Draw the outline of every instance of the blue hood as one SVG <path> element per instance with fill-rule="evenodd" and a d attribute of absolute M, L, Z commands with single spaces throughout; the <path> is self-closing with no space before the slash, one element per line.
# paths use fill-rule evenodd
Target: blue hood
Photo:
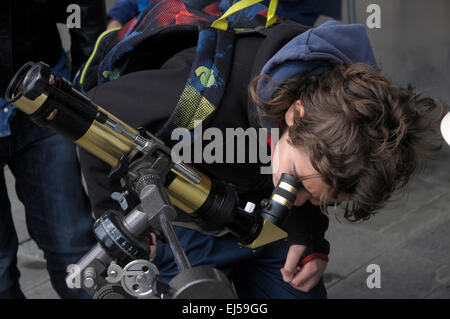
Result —
<path fill-rule="evenodd" d="M 260 74 L 265 74 L 275 81 L 283 81 L 302 73 L 318 74 L 329 70 L 335 65 L 340 63 L 353 64 L 359 62 L 365 63 L 376 68 L 376 61 L 367 36 L 364 26 L 360 24 L 341 24 L 336 21 L 329 21 L 315 28 L 311 29 L 301 34 L 293 39 L 279 50 L 265 65 Z M 259 94 L 264 100 L 269 99 L 272 93 L 276 88 L 271 81 L 260 81 L 259 86 Z M 263 127 L 277 127 L 271 119 L 266 118 L 262 116 L 262 110 L 257 106 L 258 113 Z"/>

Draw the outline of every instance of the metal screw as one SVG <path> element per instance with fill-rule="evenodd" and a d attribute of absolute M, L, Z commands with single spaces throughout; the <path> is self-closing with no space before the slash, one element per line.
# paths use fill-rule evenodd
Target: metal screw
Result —
<path fill-rule="evenodd" d="M 83 282 L 85 287 L 90 288 L 94 287 L 95 283 L 96 276 L 96 272 L 94 268 L 93 267 L 89 267 L 85 270 L 84 275 L 84 282 Z"/>

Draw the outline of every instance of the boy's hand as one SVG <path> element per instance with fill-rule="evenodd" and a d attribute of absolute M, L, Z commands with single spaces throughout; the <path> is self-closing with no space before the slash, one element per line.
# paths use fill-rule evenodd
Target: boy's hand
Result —
<path fill-rule="evenodd" d="M 284 281 L 289 283 L 293 287 L 304 292 L 308 292 L 317 285 L 325 270 L 327 265 L 327 262 L 321 259 L 313 259 L 305 264 L 302 268 L 299 265 L 301 256 L 306 248 L 304 245 L 292 245 L 289 249 L 284 268 L 281 269 L 282 276 Z"/>
<path fill-rule="evenodd" d="M 154 261 L 152 260 L 155 258 L 157 250 L 157 239 L 155 234 L 153 233 L 151 233 L 151 237 L 150 254 L 150 261 Z"/>

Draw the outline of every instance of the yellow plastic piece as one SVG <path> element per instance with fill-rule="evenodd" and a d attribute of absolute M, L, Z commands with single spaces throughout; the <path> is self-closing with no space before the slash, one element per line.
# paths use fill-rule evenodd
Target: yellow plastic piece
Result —
<path fill-rule="evenodd" d="M 264 0 L 241 0 L 230 7 L 222 16 L 212 23 L 212 27 L 223 31 L 227 31 L 228 25 L 227 17 L 233 14 L 250 6 L 263 1 Z M 278 0 L 271 0 L 269 5 L 266 24 L 266 28 L 267 28 L 277 21 L 275 16 L 276 10 L 278 4 Z"/>

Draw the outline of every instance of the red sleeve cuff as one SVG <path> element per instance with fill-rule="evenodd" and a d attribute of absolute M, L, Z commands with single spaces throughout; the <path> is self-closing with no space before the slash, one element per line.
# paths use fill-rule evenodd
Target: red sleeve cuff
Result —
<path fill-rule="evenodd" d="M 323 253 L 314 253 L 307 256 L 300 262 L 300 266 L 303 266 L 310 261 L 314 259 L 321 259 L 327 262 L 329 261 L 328 255 L 327 255 Z"/>

